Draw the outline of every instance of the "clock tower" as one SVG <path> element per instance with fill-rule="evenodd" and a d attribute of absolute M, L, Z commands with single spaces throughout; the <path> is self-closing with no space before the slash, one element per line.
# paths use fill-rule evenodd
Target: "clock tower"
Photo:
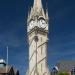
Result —
<path fill-rule="evenodd" d="M 27 75 L 50 75 L 49 70 L 47 64 L 47 50 L 48 46 L 47 48 L 48 38 L 48 14 L 47 10 L 45 11 L 44 11 L 41 0 L 34 0 L 34 3 L 32 8 L 31 6 L 31 11 L 28 13 L 27 26 L 28 39 L 29 47 L 29 67 L 27 73 Z"/>

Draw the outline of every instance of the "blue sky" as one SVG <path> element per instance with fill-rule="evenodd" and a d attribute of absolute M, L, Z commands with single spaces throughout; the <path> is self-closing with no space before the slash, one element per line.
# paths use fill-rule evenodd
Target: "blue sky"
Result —
<path fill-rule="evenodd" d="M 28 10 L 28 6 L 29 7 L 32 5 L 33 1 L 34 0 L 0 0 L 0 58 L 2 58 L 6 60 L 6 47 L 8 44 L 9 48 L 9 64 L 12 65 L 18 69 L 19 69 L 20 73 L 20 75 L 25 75 L 25 73 L 28 67 L 28 49 L 27 40 L 26 23 Z M 49 34 L 48 51 L 48 64 L 50 69 L 51 69 L 53 65 L 57 63 L 58 61 L 65 60 L 75 60 L 75 0 L 48 0 L 46 1 L 48 1 L 49 20 Z M 43 5 L 46 9 L 45 5 L 46 7 L 45 1 L 47 0 L 45 0 L 42 0 L 43 4 Z"/>

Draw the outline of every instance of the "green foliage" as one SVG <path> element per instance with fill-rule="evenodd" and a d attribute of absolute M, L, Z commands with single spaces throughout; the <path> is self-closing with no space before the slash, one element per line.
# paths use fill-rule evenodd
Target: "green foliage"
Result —
<path fill-rule="evenodd" d="M 55 75 L 70 75 L 66 72 L 59 72 Z"/>

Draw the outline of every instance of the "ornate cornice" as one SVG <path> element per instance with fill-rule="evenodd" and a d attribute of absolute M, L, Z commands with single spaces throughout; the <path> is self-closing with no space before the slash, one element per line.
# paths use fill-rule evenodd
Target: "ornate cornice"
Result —
<path fill-rule="evenodd" d="M 47 35 L 48 32 L 49 31 L 42 28 L 40 28 L 36 26 L 37 27 L 35 27 L 27 33 L 29 34 L 27 35 L 30 35 L 34 33 L 38 33 L 36 34 L 40 33 L 39 34 Z"/>

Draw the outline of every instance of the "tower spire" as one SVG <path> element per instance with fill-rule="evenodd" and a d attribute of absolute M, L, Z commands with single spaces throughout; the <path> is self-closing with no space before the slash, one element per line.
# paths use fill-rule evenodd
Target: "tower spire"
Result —
<path fill-rule="evenodd" d="M 34 0 L 33 6 L 32 6 L 28 20 L 28 22 L 32 19 L 36 18 L 34 17 L 37 16 L 39 17 L 37 18 L 41 17 L 45 18 L 45 14 L 42 3 L 42 0 Z"/>
<path fill-rule="evenodd" d="M 34 4 L 33 7 L 38 9 L 42 8 L 42 4 L 41 0 L 34 0 Z"/>

